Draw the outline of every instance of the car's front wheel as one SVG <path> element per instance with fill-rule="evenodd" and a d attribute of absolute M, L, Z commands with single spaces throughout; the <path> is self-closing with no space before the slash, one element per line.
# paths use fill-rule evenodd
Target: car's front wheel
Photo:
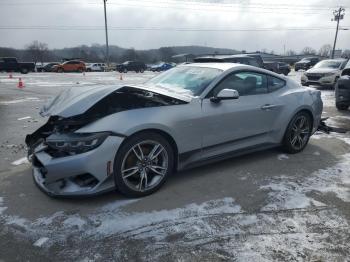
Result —
<path fill-rule="evenodd" d="M 123 194 L 129 197 L 140 197 L 148 195 L 158 190 L 163 185 L 167 178 L 172 173 L 174 166 L 174 152 L 168 141 L 162 136 L 156 133 L 150 132 L 143 132 L 130 137 L 120 148 L 115 160 L 114 167 L 114 178 L 117 189 Z"/>
<path fill-rule="evenodd" d="M 292 154 L 300 152 L 305 148 L 308 142 L 311 135 L 312 129 L 312 123 L 311 118 L 309 114 L 305 112 L 300 112 L 296 114 L 290 122 L 287 128 L 283 141 L 283 146 L 285 151 Z"/>

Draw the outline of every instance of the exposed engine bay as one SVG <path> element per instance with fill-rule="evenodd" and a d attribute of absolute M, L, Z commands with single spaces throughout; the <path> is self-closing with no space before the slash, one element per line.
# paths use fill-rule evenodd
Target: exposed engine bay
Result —
<path fill-rule="evenodd" d="M 132 87 L 125 86 L 111 93 L 100 100 L 92 106 L 85 112 L 82 114 L 64 118 L 56 115 L 51 115 L 48 120 L 47 123 L 31 134 L 26 136 L 25 142 L 26 142 L 28 149 L 28 155 L 32 154 L 34 149 L 51 135 L 71 133 L 86 125 L 104 117 L 108 115 L 128 110 L 151 107 L 157 107 L 183 104 L 187 103 L 181 100 L 149 91 Z M 57 150 L 60 151 L 64 152 L 64 150 Z"/>

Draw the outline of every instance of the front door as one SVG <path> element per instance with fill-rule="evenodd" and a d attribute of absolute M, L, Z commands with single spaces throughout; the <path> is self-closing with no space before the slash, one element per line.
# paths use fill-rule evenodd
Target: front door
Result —
<path fill-rule="evenodd" d="M 260 73 L 246 71 L 233 73 L 221 81 L 209 94 L 202 102 L 203 122 L 206 127 L 203 131 L 202 142 L 202 157 L 206 158 L 241 149 L 259 146 L 268 142 L 268 138 L 269 134 L 272 130 L 273 124 L 278 113 L 274 108 L 274 101 L 272 97 L 268 92 L 267 83 L 267 76 Z M 223 89 L 232 89 L 237 90 L 240 95 L 239 99 L 223 100 L 217 103 L 210 102 L 210 96 L 215 96 Z"/>

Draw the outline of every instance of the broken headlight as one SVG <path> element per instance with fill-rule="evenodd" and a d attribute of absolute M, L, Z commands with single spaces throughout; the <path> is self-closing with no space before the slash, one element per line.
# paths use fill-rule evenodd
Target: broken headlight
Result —
<path fill-rule="evenodd" d="M 51 148 L 63 152 L 77 154 L 86 152 L 96 148 L 102 144 L 104 140 L 108 137 L 110 133 L 106 132 L 101 132 L 99 133 L 81 133 L 59 134 L 54 134 L 50 136 L 46 139 L 46 144 Z"/>

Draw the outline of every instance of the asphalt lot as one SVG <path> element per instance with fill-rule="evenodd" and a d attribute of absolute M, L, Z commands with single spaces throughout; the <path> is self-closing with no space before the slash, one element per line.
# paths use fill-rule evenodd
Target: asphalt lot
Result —
<path fill-rule="evenodd" d="M 350 132 L 343 134 L 333 133 L 329 135 L 318 133 L 313 136 L 304 152 L 294 155 L 287 155 L 276 149 L 256 153 L 174 174 L 156 194 L 140 199 L 127 199 L 115 192 L 88 199 L 53 199 L 40 192 L 32 181 L 30 165 L 23 158 L 26 154 L 23 138 L 46 121 L 38 115 L 39 108 L 49 99 L 61 90 L 74 85 L 87 85 L 137 83 L 142 82 L 155 74 L 148 72 L 143 74 L 125 73 L 121 81 L 119 72 L 105 73 L 67 74 L 34 73 L 26 75 L 16 75 L 10 80 L 6 74 L 0 72 L 0 261 L 199 261 L 349 261 L 350 255 Z M 334 105 L 334 95 L 332 90 L 322 90 L 325 116 L 329 116 L 328 124 L 350 130 L 350 112 L 338 112 Z M 25 85 L 23 89 L 17 88 L 18 77 L 22 77 Z M 300 73 L 291 72 L 290 77 L 300 80 Z"/>

